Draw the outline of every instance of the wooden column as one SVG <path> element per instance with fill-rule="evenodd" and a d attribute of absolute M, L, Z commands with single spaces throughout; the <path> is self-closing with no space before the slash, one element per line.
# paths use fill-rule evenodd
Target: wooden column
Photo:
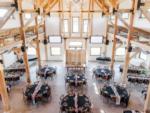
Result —
<path fill-rule="evenodd" d="M 150 83 L 148 88 L 146 100 L 144 106 L 144 113 L 150 113 Z"/>
<path fill-rule="evenodd" d="M 105 57 L 107 54 L 107 49 L 108 43 L 107 45 L 108 37 L 108 19 L 109 17 L 108 16 L 104 18 L 106 18 L 106 26 L 105 39 L 105 43 L 103 53 Z"/>
<path fill-rule="evenodd" d="M 22 3 L 21 2 L 23 1 L 18 0 L 19 11 L 20 25 L 21 29 L 20 27 L 20 32 L 22 41 L 22 45 L 23 59 L 25 65 L 26 75 L 26 79 L 29 84 L 31 82 L 30 77 L 30 73 L 28 60 L 28 56 L 26 50 L 26 41 L 25 37 L 26 39 L 25 35 L 24 24 L 23 18 L 22 7 Z"/>
<path fill-rule="evenodd" d="M 0 63 L 0 97 L 1 95 L 3 105 L 3 109 L 4 113 L 10 113 L 10 108 L 9 99 L 6 86 L 4 75 L 3 68 L 3 67 Z"/>
<path fill-rule="evenodd" d="M 66 66 L 67 63 L 66 56 L 67 58 L 66 53 L 66 38 L 64 38 L 64 61 Z"/>
<path fill-rule="evenodd" d="M 39 69 L 41 66 L 41 62 L 40 49 L 40 45 L 39 36 L 38 27 L 39 29 L 38 22 L 38 17 L 36 15 L 35 20 L 35 25 L 36 23 L 35 29 L 37 38 L 36 39 L 36 46 L 37 44 L 36 48 L 36 52 L 38 59 L 38 65 Z"/>
<path fill-rule="evenodd" d="M 132 10 L 133 10 L 130 14 L 130 23 L 127 37 L 127 45 L 126 50 L 125 61 L 123 69 L 122 82 L 122 83 L 126 83 L 127 81 L 127 73 L 129 65 L 130 57 L 129 47 L 131 46 L 132 35 L 134 20 L 134 15 L 135 17 L 134 11 L 136 0 L 133 0 L 132 6 Z"/>
<path fill-rule="evenodd" d="M 44 42 L 45 48 L 45 60 L 48 60 L 48 49 L 47 42 L 46 29 L 46 17 L 44 17 L 44 39 L 46 42 L 45 44 Z"/>
<path fill-rule="evenodd" d="M 71 7 L 72 3 L 73 2 L 69 1 L 69 12 L 70 10 L 69 15 L 69 38 L 73 37 L 72 36 L 72 5 Z"/>
<path fill-rule="evenodd" d="M 117 41 L 116 37 L 118 29 L 118 17 L 116 13 L 115 18 L 115 22 L 114 27 L 115 29 L 114 34 L 113 38 L 114 36 L 113 40 L 113 44 L 112 53 L 111 63 L 111 67 L 110 65 L 112 72 L 114 68 L 115 57 L 116 49 L 116 41 Z"/>
<path fill-rule="evenodd" d="M 80 3 L 81 7 L 80 5 L 80 38 L 84 37 L 83 36 L 83 22 L 82 24 L 83 20 L 83 13 L 82 12 L 83 8 L 82 4 L 83 6 L 83 0 L 81 0 Z"/>

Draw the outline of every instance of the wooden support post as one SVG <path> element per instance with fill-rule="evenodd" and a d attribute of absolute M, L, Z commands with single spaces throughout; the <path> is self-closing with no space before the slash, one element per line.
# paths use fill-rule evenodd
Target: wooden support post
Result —
<path fill-rule="evenodd" d="M 1 95 L 3 105 L 3 109 L 4 113 L 10 113 L 10 106 L 9 101 L 8 94 L 5 81 L 3 69 L 3 67 L 0 63 L 0 97 Z"/>
<path fill-rule="evenodd" d="M 66 56 L 67 58 L 66 53 L 66 40 L 68 39 L 64 38 L 64 58 L 65 66 L 67 63 L 67 61 Z"/>
<path fill-rule="evenodd" d="M 40 69 L 41 65 L 41 60 L 40 51 L 40 47 L 39 36 L 38 27 L 39 29 L 38 23 L 38 19 L 39 18 L 35 17 L 35 25 L 36 23 L 35 29 L 37 38 L 36 39 L 36 46 L 37 44 L 36 48 L 36 52 L 38 59 L 38 66 Z"/>
<path fill-rule="evenodd" d="M 83 13 L 82 12 L 83 8 L 82 4 L 83 6 L 83 0 L 79 1 L 81 2 L 80 5 L 81 5 L 80 8 L 81 9 L 80 16 L 80 38 L 82 38 L 83 34 L 83 22 L 82 24 L 83 20 Z"/>
<path fill-rule="evenodd" d="M 73 2 L 69 1 L 69 11 L 70 9 L 69 18 L 69 38 L 73 37 L 72 36 L 72 6 L 71 8 L 72 3 Z"/>
<path fill-rule="evenodd" d="M 91 4 L 92 0 L 90 0 L 89 3 L 88 16 L 88 28 L 87 37 L 90 38 L 91 34 L 91 21 L 92 23 L 91 17 L 91 13 L 90 12 L 91 8 Z"/>
<path fill-rule="evenodd" d="M 150 83 L 148 88 L 146 100 L 144 106 L 144 113 L 150 113 Z"/>
<path fill-rule="evenodd" d="M 128 32 L 127 41 L 126 53 L 125 57 L 125 61 L 123 69 L 122 82 L 122 83 L 126 83 L 127 81 L 127 73 L 129 65 L 130 58 L 130 54 L 129 49 L 131 45 L 132 35 L 134 20 L 135 12 L 134 14 L 136 0 L 133 0 L 132 6 L 132 10 L 133 10 L 130 14 L 130 23 Z"/>
<path fill-rule="evenodd" d="M 48 41 L 47 40 L 46 31 L 46 17 L 44 15 L 44 40 Z M 47 43 L 45 44 L 44 42 L 45 48 L 45 60 L 48 60 L 48 48 Z"/>
<path fill-rule="evenodd" d="M 105 57 L 107 54 L 107 50 L 108 42 L 107 44 L 108 38 L 108 33 L 107 35 L 108 31 L 108 27 L 109 29 L 108 24 L 108 15 L 106 18 L 106 26 L 105 39 L 105 43 L 103 53 Z"/>
<path fill-rule="evenodd" d="M 114 27 L 115 29 L 113 39 L 113 44 L 112 53 L 111 66 L 110 67 L 113 72 L 115 59 L 116 47 L 116 42 L 117 44 L 116 40 L 117 41 L 116 37 L 118 30 L 118 24 L 117 26 L 118 22 L 118 17 L 116 13 L 115 18 L 115 22 Z"/>
<path fill-rule="evenodd" d="M 26 79 L 29 84 L 31 82 L 30 77 L 30 73 L 28 60 L 28 56 L 26 50 L 26 41 L 25 36 L 24 23 L 23 18 L 22 7 L 22 3 L 21 2 L 23 1 L 19 0 L 18 2 L 19 10 L 20 24 L 21 28 L 20 26 L 20 31 L 22 42 L 23 40 L 22 45 L 23 57 L 24 59 L 23 60 L 25 65 L 26 73 Z"/>

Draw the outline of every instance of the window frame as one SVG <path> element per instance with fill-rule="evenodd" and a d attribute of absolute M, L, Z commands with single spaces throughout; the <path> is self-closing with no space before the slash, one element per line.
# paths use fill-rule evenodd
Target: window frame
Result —
<path fill-rule="evenodd" d="M 83 19 L 83 24 L 82 22 L 83 25 L 83 29 L 82 27 L 83 31 L 82 29 L 83 33 L 88 33 L 89 21 L 88 19 Z M 84 22 L 87 21 L 87 27 L 86 30 L 88 31 L 84 31 L 85 26 Z"/>
<path fill-rule="evenodd" d="M 100 56 L 101 55 L 101 47 L 91 47 L 90 50 L 90 56 Z M 95 55 L 97 54 L 93 55 L 95 54 L 92 54 L 92 49 L 94 49 L 95 48 L 99 48 L 100 49 L 99 53 L 100 51 L 100 54 Z"/>
<path fill-rule="evenodd" d="M 91 36 L 90 40 L 90 44 L 103 44 L 103 42 L 104 36 L 100 35 L 96 35 L 98 36 Z M 93 43 L 92 41 L 92 37 L 102 37 L 102 42 L 98 43 L 100 42 L 97 42 Z"/>
<path fill-rule="evenodd" d="M 124 56 L 126 53 L 126 48 L 124 47 L 119 47 L 121 48 L 117 48 L 115 54 L 115 56 Z M 124 49 L 124 54 L 120 55 L 121 54 L 117 54 L 117 49 Z"/>
<path fill-rule="evenodd" d="M 62 37 L 60 36 L 50 36 L 49 34 L 48 40 L 50 44 L 62 44 Z M 50 37 L 60 37 L 61 42 L 60 40 L 60 42 L 52 42 L 50 41 Z"/>
<path fill-rule="evenodd" d="M 129 19 L 129 13 L 122 13 L 121 16 L 123 19 Z M 127 17 L 126 17 L 122 15 L 127 14 Z"/>
<path fill-rule="evenodd" d="M 51 46 L 50 51 L 51 56 L 61 56 L 62 54 L 61 47 L 52 47 Z M 59 55 L 55 54 L 54 55 L 52 49 L 54 48 L 59 48 L 60 50 L 60 54 Z"/>
<path fill-rule="evenodd" d="M 64 30 L 63 31 L 64 33 L 69 33 L 69 20 L 68 19 L 64 19 L 63 22 L 63 28 Z M 65 20 L 67 23 L 67 32 L 65 30 Z"/>
<path fill-rule="evenodd" d="M 72 33 L 78 33 L 79 33 L 79 29 L 80 25 L 79 27 L 80 22 L 79 24 L 80 21 L 78 16 L 74 17 L 72 17 Z M 73 19 L 76 18 L 78 19 L 78 25 L 77 23 L 78 27 L 78 31 L 76 32 L 74 30 L 74 23 Z"/>
<path fill-rule="evenodd" d="M 1 11 L 0 12 L 1 12 L 0 17 L 0 19 L 4 18 L 7 14 L 9 11 L 7 8 L 1 7 L 3 8 L 0 8 Z M 2 14 L 2 12 L 3 12 L 3 13 Z"/>
<path fill-rule="evenodd" d="M 139 58 L 145 61 L 147 60 L 147 56 L 146 55 L 146 59 L 142 58 L 141 56 L 142 54 L 147 55 L 143 52 L 141 52 L 139 56 Z"/>

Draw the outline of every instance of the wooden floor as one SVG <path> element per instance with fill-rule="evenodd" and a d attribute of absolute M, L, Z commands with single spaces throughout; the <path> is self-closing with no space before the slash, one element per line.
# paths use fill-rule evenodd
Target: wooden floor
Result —
<path fill-rule="evenodd" d="M 59 103 L 60 97 L 62 94 L 66 94 L 66 90 L 64 77 L 66 72 L 64 66 L 65 65 L 61 62 L 49 62 L 48 65 L 56 66 L 57 68 L 57 74 L 56 78 L 53 79 L 55 80 L 48 80 L 48 82 L 51 86 L 52 90 L 52 101 L 46 104 L 42 105 L 41 104 L 37 105 L 26 105 L 23 101 L 23 97 L 22 93 L 23 89 L 25 86 L 26 84 L 25 79 L 23 76 L 22 80 L 13 87 L 10 93 L 11 111 L 11 113 L 59 113 Z M 130 89 L 130 95 L 131 93 L 130 102 L 128 108 L 125 108 L 118 106 L 113 105 L 109 103 L 104 102 L 103 97 L 98 95 L 99 88 L 102 87 L 103 83 L 99 82 L 96 81 L 92 76 L 92 72 L 93 68 L 99 65 L 98 63 L 90 62 L 86 70 L 86 76 L 88 80 L 88 84 L 87 89 L 85 92 L 90 98 L 92 103 L 92 112 L 95 113 L 122 113 L 123 109 L 134 109 L 142 111 L 144 102 L 143 98 L 140 93 L 135 90 L 135 88 Z M 30 68 L 32 82 L 36 81 L 36 66 L 34 66 Z M 118 68 L 119 65 L 117 63 L 115 66 L 115 77 L 114 79 L 117 83 L 120 79 L 120 74 Z M 2 113 L 2 104 L 0 101 L 0 113 Z"/>

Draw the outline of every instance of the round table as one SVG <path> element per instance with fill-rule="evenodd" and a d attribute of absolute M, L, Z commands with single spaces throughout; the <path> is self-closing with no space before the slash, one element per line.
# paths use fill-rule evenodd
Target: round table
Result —
<path fill-rule="evenodd" d="M 66 83 L 67 83 L 72 86 L 80 86 L 85 85 L 87 80 L 84 75 L 80 74 L 76 75 L 77 74 L 73 74 L 66 76 Z"/>
<path fill-rule="evenodd" d="M 120 104 L 124 104 L 127 108 L 128 104 L 130 95 L 129 94 L 126 88 L 123 87 L 118 85 L 104 85 L 104 86 L 101 90 L 101 95 L 107 98 L 109 98 L 116 101 L 116 97 L 117 99 L 119 95 L 120 98 Z M 115 87 L 116 90 L 114 90 Z"/>
<path fill-rule="evenodd" d="M 34 84 L 27 86 L 24 92 L 24 98 L 27 102 L 31 102 L 32 100 L 32 102 L 35 101 L 35 102 L 44 100 L 48 100 L 51 95 L 51 89 L 49 85 L 47 84 L 42 84 L 40 88 L 36 94 L 33 101 L 33 94 L 35 92 L 36 88 L 38 85 L 36 82 L 35 84 Z"/>
<path fill-rule="evenodd" d="M 56 74 L 56 69 L 54 67 L 50 67 L 46 66 L 38 70 L 37 75 L 41 77 L 45 77 L 43 78 L 47 79 L 47 77 L 54 77 L 52 76 Z"/>
<path fill-rule="evenodd" d="M 112 72 L 108 69 L 100 68 L 98 68 L 94 70 L 93 73 L 94 74 L 96 78 L 101 78 L 105 80 L 110 80 L 112 77 Z"/>
<path fill-rule="evenodd" d="M 75 95 L 67 95 L 63 98 L 62 99 L 60 104 L 61 106 L 61 108 L 60 108 L 62 112 L 64 112 L 71 113 L 69 112 L 76 113 L 89 112 L 91 109 L 91 103 L 88 97 L 85 95 L 73 94 Z"/>

